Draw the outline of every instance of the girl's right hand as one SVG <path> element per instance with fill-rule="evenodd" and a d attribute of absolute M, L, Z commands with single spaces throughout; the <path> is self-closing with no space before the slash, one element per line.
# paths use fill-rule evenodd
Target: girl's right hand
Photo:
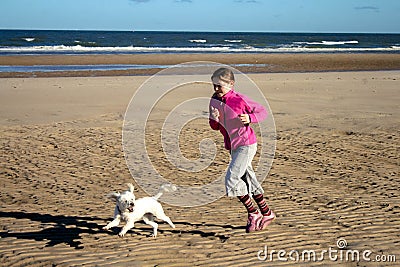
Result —
<path fill-rule="evenodd" d="M 211 114 L 210 114 L 212 119 L 216 121 L 219 121 L 220 114 L 218 109 L 214 107 L 211 107 Z"/>

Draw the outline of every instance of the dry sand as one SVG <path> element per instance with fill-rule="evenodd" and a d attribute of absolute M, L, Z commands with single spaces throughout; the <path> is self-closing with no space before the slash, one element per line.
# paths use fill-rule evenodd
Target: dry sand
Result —
<path fill-rule="evenodd" d="M 400 70 L 393 71 L 257 74 L 249 75 L 266 96 L 274 113 L 278 137 L 276 153 L 272 169 L 263 184 L 268 202 L 277 214 L 277 218 L 266 231 L 246 234 L 244 228 L 246 220 L 245 210 L 237 200 L 224 197 L 206 206 L 187 208 L 164 205 L 165 210 L 177 227 L 173 229 L 161 222 L 158 239 L 149 238 L 151 227 L 141 222 L 122 239 L 117 237 L 117 228 L 113 233 L 100 230 L 112 216 L 114 204 L 104 196 L 111 191 L 125 190 L 125 182 L 134 182 L 126 165 L 121 144 L 121 129 L 124 112 L 134 91 L 146 80 L 146 76 L 23 78 L 0 78 L 0 123 L 1 141 L 0 180 L 1 192 L 0 266 L 249 266 L 294 265 L 293 261 L 279 261 L 275 252 L 273 262 L 257 260 L 257 253 L 267 245 L 269 250 L 314 250 L 318 253 L 331 247 L 335 250 L 338 238 L 345 238 L 350 250 L 372 250 L 371 259 L 378 255 L 395 255 L 400 262 L 400 207 L 399 198 L 400 96 L 399 90 Z M 188 146 L 184 151 L 188 157 L 196 157 L 198 145 L 204 134 L 210 135 L 222 144 L 222 137 L 208 129 L 207 122 L 200 121 L 189 125 L 184 131 Z M 200 183 L 204 177 L 195 173 L 177 177 L 161 157 L 158 135 L 149 136 L 149 153 L 160 160 L 154 164 L 177 183 L 188 183 L 188 176 Z M 386 266 L 391 264 L 386 263 L 331 261 L 326 253 L 324 261 L 302 261 L 298 266 L 321 266 L 341 264 L 348 266 Z M 220 151 L 209 174 L 217 175 L 224 171 L 228 160 L 226 152 Z M 146 194 L 137 186 L 136 197 L 142 197 Z"/>

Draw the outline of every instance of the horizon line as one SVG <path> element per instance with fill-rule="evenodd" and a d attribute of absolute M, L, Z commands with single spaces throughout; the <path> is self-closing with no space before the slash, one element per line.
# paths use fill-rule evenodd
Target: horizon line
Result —
<path fill-rule="evenodd" d="M 26 29 L 22 28 L 0 28 L 0 30 L 11 30 L 30 31 L 28 30 L 37 31 L 91 31 L 124 32 L 178 32 L 185 33 L 183 32 L 190 33 L 311 33 L 309 34 L 315 33 L 326 34 L 324 33 L 337 34 L 400 34 L 400 32 L 364 32 L 342 31 L 221 31 L 207 30 L 209 31 L 201 30 L 137 30 L 131 29 L 133 30 L 125 29 L 55 29 L 35 28 L 31 29 L 27 28 Z"/>

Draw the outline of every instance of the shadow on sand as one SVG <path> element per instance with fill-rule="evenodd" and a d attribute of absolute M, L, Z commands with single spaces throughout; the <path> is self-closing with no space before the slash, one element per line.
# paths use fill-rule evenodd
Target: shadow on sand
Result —
<path fill-rule="evenodd" d="M 66 244 L 76 249 L 83 249 L 84 245 L 80 240 L 83 238 L 79 235 L 86 233 L 91 235 L 104 234 L 117 235 L 119 227 L 115 228 L 111 231 L 105 231 L 101 228 L 106 225 L 107 219 L 94 217 L 77 216 L 54 215 L 37 213 L 15 212 L 4 212 L 0 211 L 0 218 L 4 218 L 27 219 L 45 224 L 49 224 L 46 228 L 38 231 L 24 232 L 0 232 L 0 237 L 2 238 L 13 237 L 19 239 L 25 239 L 39 241 L 48 241 L 45 247 L 51 247 L 60 244 Z M 179 235 L 199 235 L 205 238 L 219 238 L 222 243 L 229 239 L 229 231 L 235 229 L 244 229 L 244 227 L 240 227 L 227 225 L 205 224 L 206 223 L 196 224 L 185 222 L 175 222 L 176 229 L 163 230 L 159 229 L 159 233 L 168 232 Z M 210 231 L 204 231 L 199 229 L 207 229 L 207 227 L 218 227 L 226 229 L 227 235 Z M 136 227 L 129 232 L 136 234 L 134 229 L 151 233 L 152 231 L 147 227 L 140 228 L 135 226 Z M 196 228 L 196 230 L 179 230 L 179 224 Z M 92 221 L 101 221 L 100 225 Z M 144 235 L 141 233 L 136 233 L 139 235 Z"/>

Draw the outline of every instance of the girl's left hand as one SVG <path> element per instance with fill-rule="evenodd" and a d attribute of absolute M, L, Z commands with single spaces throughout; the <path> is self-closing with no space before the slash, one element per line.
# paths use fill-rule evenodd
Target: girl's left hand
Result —
<path fill-rule="evenodd" d="M 238 116 L 242 123 L 245 124 L 249 124 L 250 122 L 250 118 L 248 114 L 241 114 Z"/>

